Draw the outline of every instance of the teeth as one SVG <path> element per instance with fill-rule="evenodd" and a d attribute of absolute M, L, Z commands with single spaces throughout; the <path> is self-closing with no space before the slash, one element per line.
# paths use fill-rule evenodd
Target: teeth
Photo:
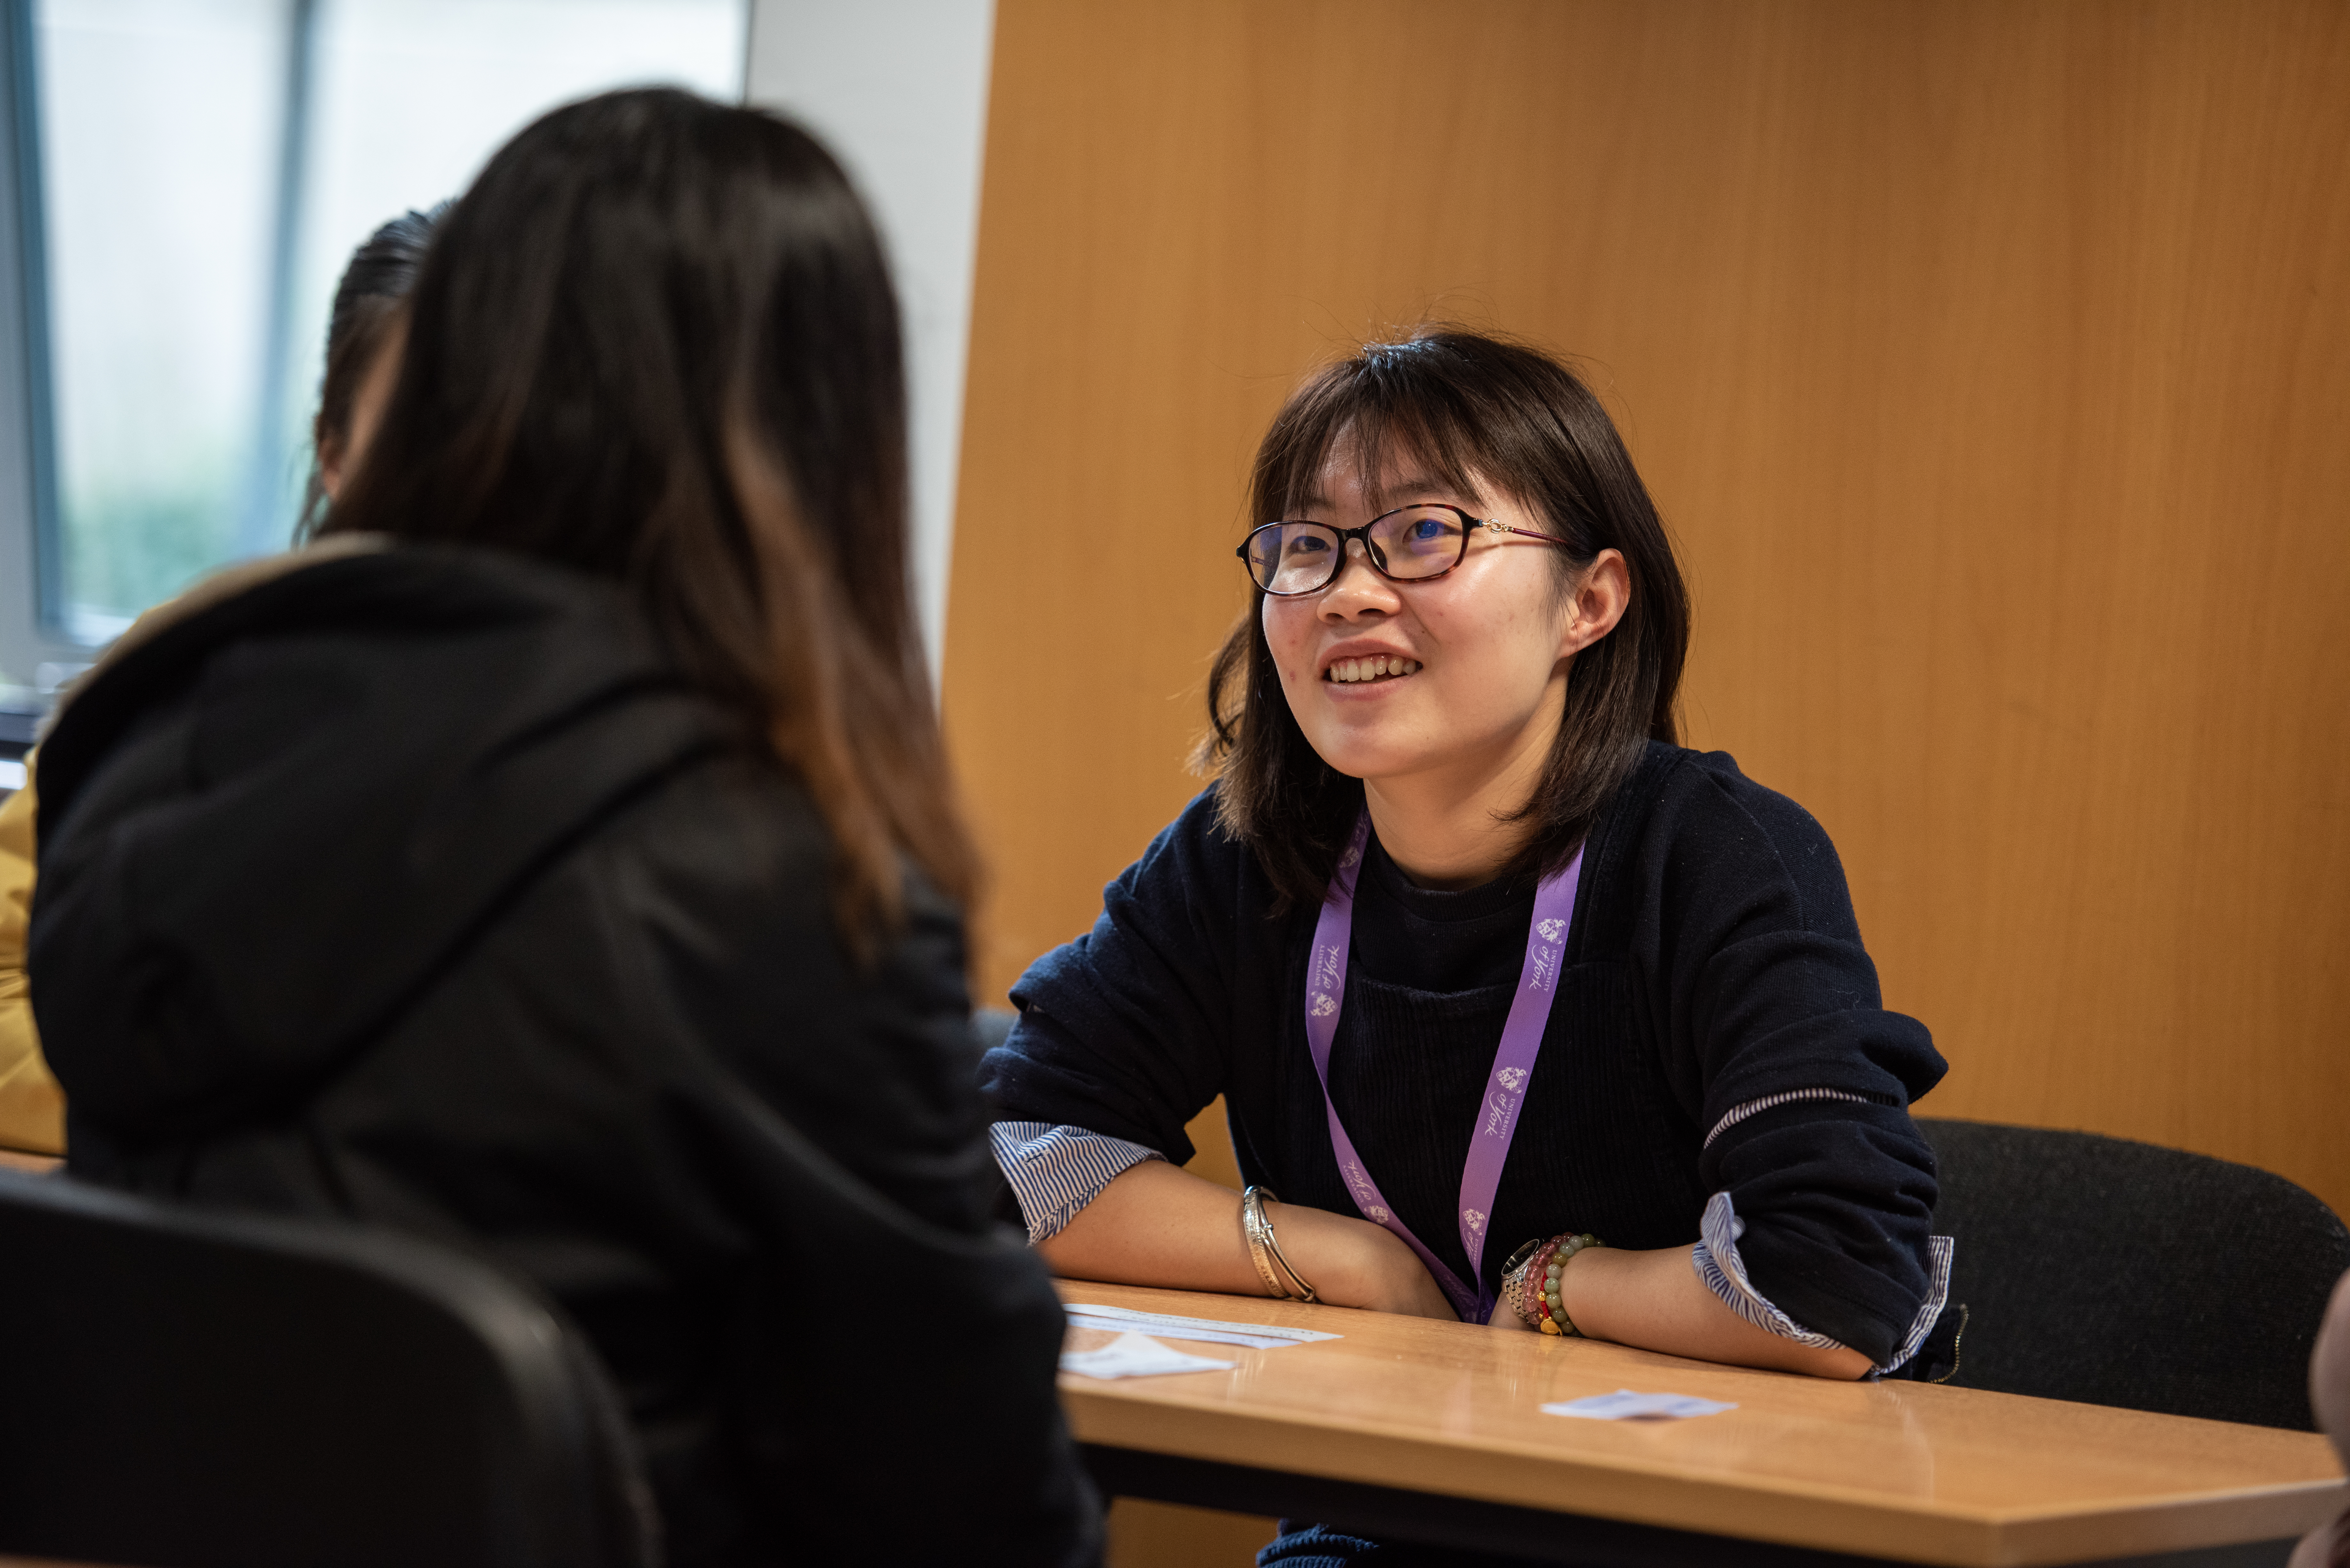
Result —
<path fill-rule="evenodd" d="M 1390 656 L 1374 656 L 1367 658 L 1335 660 L 1327 670 L 1326 679 L 1334 682 L 1357 683 L 1386 677 L 1416 674 L 1422 667 L 1419 662 Z"/>

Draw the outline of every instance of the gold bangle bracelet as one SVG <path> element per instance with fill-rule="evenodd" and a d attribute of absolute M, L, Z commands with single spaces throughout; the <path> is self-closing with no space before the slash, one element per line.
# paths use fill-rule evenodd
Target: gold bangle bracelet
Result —
<path fill-rule="evenodd" d="M 1252 1186 L 1243 1193 L 1242 1208 L 1243 1229 L 1255 1267 L 1270 1295 L 1282 1299 L 1297 1299 L 1311 1303 L 1318 1301 L 1315 1292 L 1289 1263 L 1282 1252 L 1272 1224 L 1263 1207 L 1268 1201 L 1279 1201 L 1276 1195 L 1263 1186 Z M 1285 1276 L 1289 1285 L 1284 1286 L 1281 1276 Z"/>
<path fill-rule="evenodd" d="M 1263 1189 L 1251 1186 L 1243 1195 L 1240 1212 L 1243 1231 L 1253 1264 L 1268 1295 L 1286 1300 L 1288 1294 L 1273 1270 L 1266 1236 L 1269 1230 L 1263 1213 Z"/>

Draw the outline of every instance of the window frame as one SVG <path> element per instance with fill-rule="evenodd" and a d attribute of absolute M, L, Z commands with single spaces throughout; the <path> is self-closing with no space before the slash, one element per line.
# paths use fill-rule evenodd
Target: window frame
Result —
<path fill-rule="evenodd" d="M 47 276 L 47 254 L 39 134 L 39 105 L 33 8 L 29 4 L 0 6 L 0 670 L 9 680 L 31 684 L 44 707 L 56 686 L 91 662 L 97 649 L 71 635 L 63 623 Z M 0 707 L 22 702 L 23 692 L 0 693 Z"/>

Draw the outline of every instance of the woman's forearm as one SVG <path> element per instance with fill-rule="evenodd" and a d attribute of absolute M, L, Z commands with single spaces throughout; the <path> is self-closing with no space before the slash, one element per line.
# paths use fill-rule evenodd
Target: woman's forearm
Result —
<path fill-rule="evenodd" d="M 1055 1273 L 1072 1278 L 1250 1295 L 1266 1293 L 1241 1228 L 1239 1194 L 1161 1161 L 1150 1159 L 1124 1172 L 1037 1251 Z M 1323 1302 L 1448 1319 L 1454 1314 L 1424 1267 L 1401 1241 L 1369 1222 L 1310 1208 L 1274 1203 L 1267 1210 L 1284 1257 Z"/>
<path fill-rule="evenodd" d="M 1155 1159 L 1128 1169 L 1037 1251 L 1054 1272 L 1064 1277 L 1250 1295 L 1265 1294 L 1241 1229 L 1238 1193 Z M 1871 1363 L 1860 1351 L 1806 1347 L 1747 1324 L 1707 1289 L 1691 1266 L 1690 1247 L 1651 1251 L 1590 1248 L 1576 1255 L 1564 1273 L 1564 1305 L 1579 1330 L 1591 1337 L 1693 1358 L 1851 1380 L 1867 1372 Z M 1426 1270 L 1399 1240 L 1362 1220 L 1277 1202 L 1267 1207 L 1285 1258 L 1324 1302 L 1444 1319 L 1455 1315 Z"/>
<path fill-rule="evenodd" d="M 1749 1324 L 1708 1289 L 1692 1266 L 1691 1247 L 1651 1251 L 1587 1248 L 1573 1256 L 1561 1274 L 1562 1306 L 1578 1331 L 1590 1337 L 1691 1358 L 1850 1380 L 1865 1375 L 1872 1365 L 1866 1354 L 1848 1348 L 1824 1349 L 1806 1346 Z"/>

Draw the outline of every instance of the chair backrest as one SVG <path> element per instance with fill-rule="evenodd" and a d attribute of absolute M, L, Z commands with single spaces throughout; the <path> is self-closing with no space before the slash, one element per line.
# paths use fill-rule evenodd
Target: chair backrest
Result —
<path fill-rule="evenodd" d="M 188 1209 L 49 1179 L 0 1173 L 0 1554 L 175 1568 L 641 1568 L 659 1560 L 658 1531 L 624 1424 L 596 1361 L 546 1308 L 491 1269 L 434 1245 L 360 1227 Z"/>
<path fill-rule="evenodd" d="M 1956 1240 L 1950 1301 L 1969 1307 L 1955 1384 L 2009 1392 L 2278 1427 L 2315 1429 L 2306 1389 L 2310 1355 L 2333 1284 L 2350 1266 L 2350 1233 L 2322 1200 L 2272 1173 L 2197 1154 L 2084 1133 L 1921 1117 L 1918 1124 L 1938 1153 L 1940 1190 L 1934 1228 Z"/>

